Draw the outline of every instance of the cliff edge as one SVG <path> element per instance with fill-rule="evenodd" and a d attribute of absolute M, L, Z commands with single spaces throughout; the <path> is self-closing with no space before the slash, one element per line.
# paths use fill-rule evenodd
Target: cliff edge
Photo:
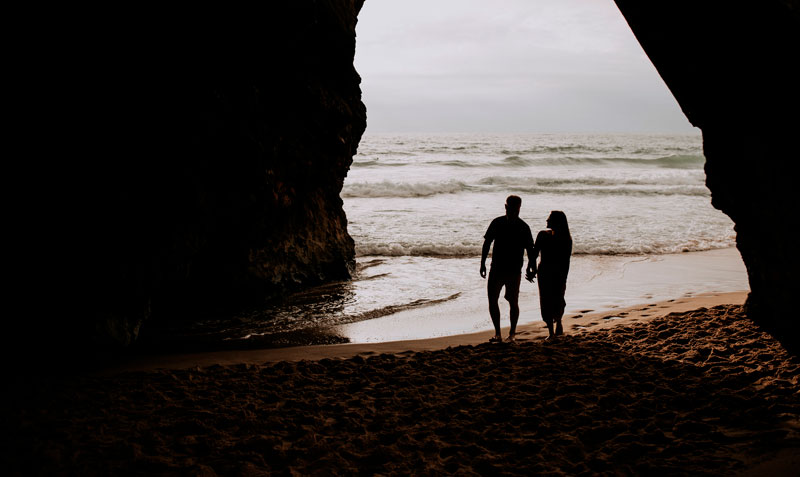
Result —
<path fill-rule="evenodd" d="M 732 218 L 736 225 L 737 245 L 747 268 L 751 290 L 747 302 L 748 315 L 797 353 L 800 348 L 800 327 L 794 310 L 798 265 L 796 241 L 792 231 L 797 220 L 796 175 L 790 173 L 797 158 L 797 133 L 800 129 L 800 70 L 796 67 L 800 52 L 800 2 L 793 0 L 742 0 L 731 2 L 653 1 L 615 0 L 637 38 L 692 124 L 702 130 L 706 163 L 707 184 L 712 194 L 712 204 Z"/>
<path fill-rule="evenodd" d="M 35 313 L 7 320 L 23 327 L 7 334 L 6 340 L 36 341 L 37 347 L 80 350 L 83 345 L 116 347 L 132 344 L 146 319 L 195 319 L 268 299 L 286 291 L 332 280 L 348 279 L 354 267 L 354 247 L 339 194 L 366 124 L 366 109 L 361 100 L 360 78 L 353 66 L 357 15 L 364 0 L 304 0 L 209 12 L 186 11 L 113 11 L 98 22 L 76 10 L 42 31 L 44 57 L 27 56 L 26 61 L 39 64 L 35 75 L 48 97 L 27 108 L 51 134 L 35 138 L 55 149 L 31 162 L 22 186 L 37 208 L 25 213 L 26 248 L 31 250 L 23 267 L 36 285 L 27 304 Z"/>

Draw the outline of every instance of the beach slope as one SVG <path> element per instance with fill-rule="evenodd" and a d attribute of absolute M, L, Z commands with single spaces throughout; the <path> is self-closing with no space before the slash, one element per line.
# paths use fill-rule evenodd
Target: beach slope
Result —
<path fill-rule="evenodd" d="M 131 372 L 112 375 L 33 380 L 17 384 L 2 411 L 6 434 L 2 458 L 12 475 L 33 473 L 118 474 L 189 473 L 197 475 L 257 475 L 261 473 L 336 474 L 372 473 L 411 474 L 423 473 L 510 474 L 532 475 L 559 472 L 575 475 L 633 474 L 718 475 L 769 469 L 770 475 L 788 475 L 800 445 L 800 362 L 744 316 L 740 305 L 719 305 L 574 333 L 553 342 L 534 339 L 515 345 L 465 345 L 432 351 L 357 355 L 347 359 L 323 359 Z"/>

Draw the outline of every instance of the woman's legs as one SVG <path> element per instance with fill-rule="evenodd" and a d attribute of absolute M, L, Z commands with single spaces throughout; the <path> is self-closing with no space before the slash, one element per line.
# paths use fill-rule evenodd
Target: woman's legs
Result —
<path fill-rule="evenodd" d="M 549 333 L 549 337 L 554 337 L 553 320 L 549 308 L 550 308 L 547 284 L 547 282 L 542 280 L 541 275 L 538 282 L 539 294 L 540 308 L 542 319 L 546 323 Z"/>
<path fill-rule="evenodd" d="M 565 293 L 565 284 L 553 284 L 545 275 L 544 281 L 540 275 L 538 284 L 539 286 L 539 294 L 542 319 L 546 323 L 549 333 L 549 337 L 563 335 L 563 330 L 562 319 L 565 308 L 564 292 Z"/>

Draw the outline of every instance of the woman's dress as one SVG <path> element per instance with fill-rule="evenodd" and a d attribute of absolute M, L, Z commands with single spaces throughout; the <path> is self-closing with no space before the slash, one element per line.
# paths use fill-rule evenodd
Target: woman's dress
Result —
<path fill-rule="evenodd" d="M 555 236 L 551 230 L 542 230 L 537 236 L 535 247 L 541 255 L 537 274 L 541 312 L 543 320 L 549 324 L 559 321 L 563 315 L 566 303 L 564 299 L 572 247 L 572 241 L 570 237 L 564 238 Z"/>

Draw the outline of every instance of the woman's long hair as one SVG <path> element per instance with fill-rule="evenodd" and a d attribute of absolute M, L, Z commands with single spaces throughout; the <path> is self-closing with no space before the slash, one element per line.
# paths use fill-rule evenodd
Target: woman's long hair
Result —
<path fill-rule="evenodd" d="M 555 210 L 551 211 L 549 224 L 554 233 L 555 236 L 561 239 L 569 240 L 571 242 L 572 240 L 566 216 L 563 211 Z"/>

